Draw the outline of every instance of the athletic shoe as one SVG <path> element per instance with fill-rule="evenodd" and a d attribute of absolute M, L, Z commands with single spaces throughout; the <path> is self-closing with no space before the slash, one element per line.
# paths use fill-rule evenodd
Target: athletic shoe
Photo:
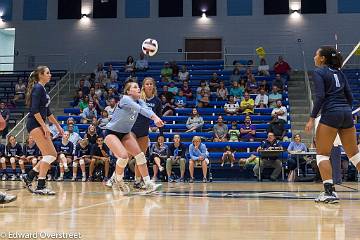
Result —
<path fill-rule="evenodd" d="M 33 193 L 32 186 L 32 182 L 25 173 L 21 178 L 21 179 L 25 186 L 28 190 L 29 192 Z"/>
<path fill-rule="evenodd" d="M 93 182 L 94 180 L 92 176 L 88 176 L 90 177 L 86 180 L 89 182 Z"/>
<path fill-rule="evenodd" d="M 52 190 L 48 188 L 44 187 L 45 188 L 39 189 L 37 188 L 34 192 L 34 194 L 43 195 L 55 195 L 56 193 Z"/>
<path fill-rule="evenodd" d="M 204 177 L 203 179 L 203 183 L 207 183 L 207 178 Z"/>
<path fill-rule="evenodd" d="M 115 178 L 113 177 L 112 177 L 106 181 L 105 186 L 110 187 L 108 188 L 112 188 L 112 187 L 115 182 Z"/>
<path fill-rule="evenodd" d="M 130 189 L 128 185 L 122 180 L 120 181 L 116 181 L 115 179 L 115 187 L 116 185 L 118 189 L 125 195 L 129 194 L 130 193 Z"/>
<path fill-rule="evenodd" d="M 190 178 L 189 181 L 189 183 L 194 183 L 194 178 Z"/>
<path fill-rule="evenodd" d="M 8 177 L 7 176 L 6 174 L 3 174 L 2 179 L 2 181 L 6 181 Z"/>
<path fill-rule="evenodd" d="M 16 200 L 18 198 L 16 197 L 18 196 L 9 194 L 1 192 L 0 192 L 0 204 L 4 204 L 12 202 Z"/>
<path fill-rule="evenodd" d="M 15 181 L 17 178 L 15 174 L 13 174 L 10 178 L 11 181 Z"/>
<path fill-rule="evenodd" d="M 64 181 L 63 177 L 59 177 L 55 180 L 59 182 L 61 181 Z"/>
<path fill-rule="evenodd" d="M 145 183 L 142 181 L 138 182 L 134 182 L 133 187 L 134 190 L 138 191 L 146 189 L 145 187 Z"/>
<path fill-rule="evenodd" d="M 315 200 L 316 203 L 327 203 L 332 204 L 339 203 L 339 198 L 336 192 L 332 192 L 332 194 L 326 193 L 327 192 L 322 192 Z"/>
<path fill-rule="evenodd" d="M 84 182 L 86 182 L 87 178 L 86 180 L 86 176 L 83 176 L 81 181 Z"/>
<path fill-rule="evenodd" d="M 179 178 L 178 182 L 184 183 L 185 181 L 185 179 L 183 178 Z"/>
<path fill-rule="evenodd" d="M 155 182 L 151 181 L 147 183 L 145 183 L 145 189 L 144 193 L 147 194 L 149 194 L 157 191 L 161 189 L 162 185 L 163 184 L 156 184 Z"/>
<path fill-rule="evenodd" d="M 51 174 L 47 174 L 47 181 L 52 181 L 52 177 Z"/>
<path fill-rule="evenodd" d="M 76 177 L 72 177 L 71 181 L 74 182 L 76 182 Z"/>
<path fill-rule="evenodd" d="M 169 183 L 174 182 L 175 182 L 175 178 L 174 180 L 173 177 L 169 176 L 171 177 L 168 177 L 168 181 Z"/>

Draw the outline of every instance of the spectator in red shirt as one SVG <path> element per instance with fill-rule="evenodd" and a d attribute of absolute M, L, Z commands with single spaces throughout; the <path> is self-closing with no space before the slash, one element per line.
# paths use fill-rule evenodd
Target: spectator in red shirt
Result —
<path fill-rule="evenodd" d="M 274 70 L 276 74 L 281 74 L 281 76 L 285 78 L 287 80 L 289 80 L 290 73 L 291 69 L 290 65 L 288 63 L 284 61 L 282 56 L 280 56 L 279 55 L 278 60 L 274 65 Z"/>

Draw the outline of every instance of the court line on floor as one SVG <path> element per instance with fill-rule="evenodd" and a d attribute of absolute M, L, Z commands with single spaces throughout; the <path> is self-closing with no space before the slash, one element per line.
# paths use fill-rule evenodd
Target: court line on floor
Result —
<path fill-rule="evenodd" d="M 126 197 L 125 195 L 125 197 L 121 199 L 113 200 L 108 201 L 99 203 L 86 206 L 77 208 L 73 208 L 73 209 L 60 212 L 51 215 L 63 215 L 77 212 L 81 210 L 88 209 L 90 208 L 99 206 L 109 204 L 126 200 L 128 200 L 135 197 L 136 196 L 132 196 Z"/>

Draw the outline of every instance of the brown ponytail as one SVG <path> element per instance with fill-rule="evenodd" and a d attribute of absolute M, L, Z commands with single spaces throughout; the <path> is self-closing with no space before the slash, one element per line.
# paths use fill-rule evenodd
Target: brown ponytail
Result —
<path fill-rule="evenodd" d="M 343 59 L 342 55 L 335 49 L 331 47 L 325 46 L 323 47 L 321 47 L 319 52 L 320 56 L 326 57 L 325 58 L 325 64 L 329 67 L 335 69 L 339 69 L 342 67 Z"/>
<path fill-rule="evenodd" d="M 46 66 L 39 66 L 33 71 L 32 71 L 29 77 L 27 86 L 26 93 L 25 101 L 27 106 L 30 106 L 31 102 L 31 95 L 33 87 L 39 80 L 40 79 L 39 76 L 41 74 L 43 74 L 48 67 Z"/>

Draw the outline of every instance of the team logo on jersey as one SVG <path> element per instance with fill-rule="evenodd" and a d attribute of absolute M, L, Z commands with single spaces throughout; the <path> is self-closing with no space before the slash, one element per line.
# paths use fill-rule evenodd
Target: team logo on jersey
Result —
<path fill-rule="evenodd" d="M 45 107 L 49 107 L 51 100 L 49 95 L 47 93 L 46 95 L 47 102 L 45 106 Z"/>

